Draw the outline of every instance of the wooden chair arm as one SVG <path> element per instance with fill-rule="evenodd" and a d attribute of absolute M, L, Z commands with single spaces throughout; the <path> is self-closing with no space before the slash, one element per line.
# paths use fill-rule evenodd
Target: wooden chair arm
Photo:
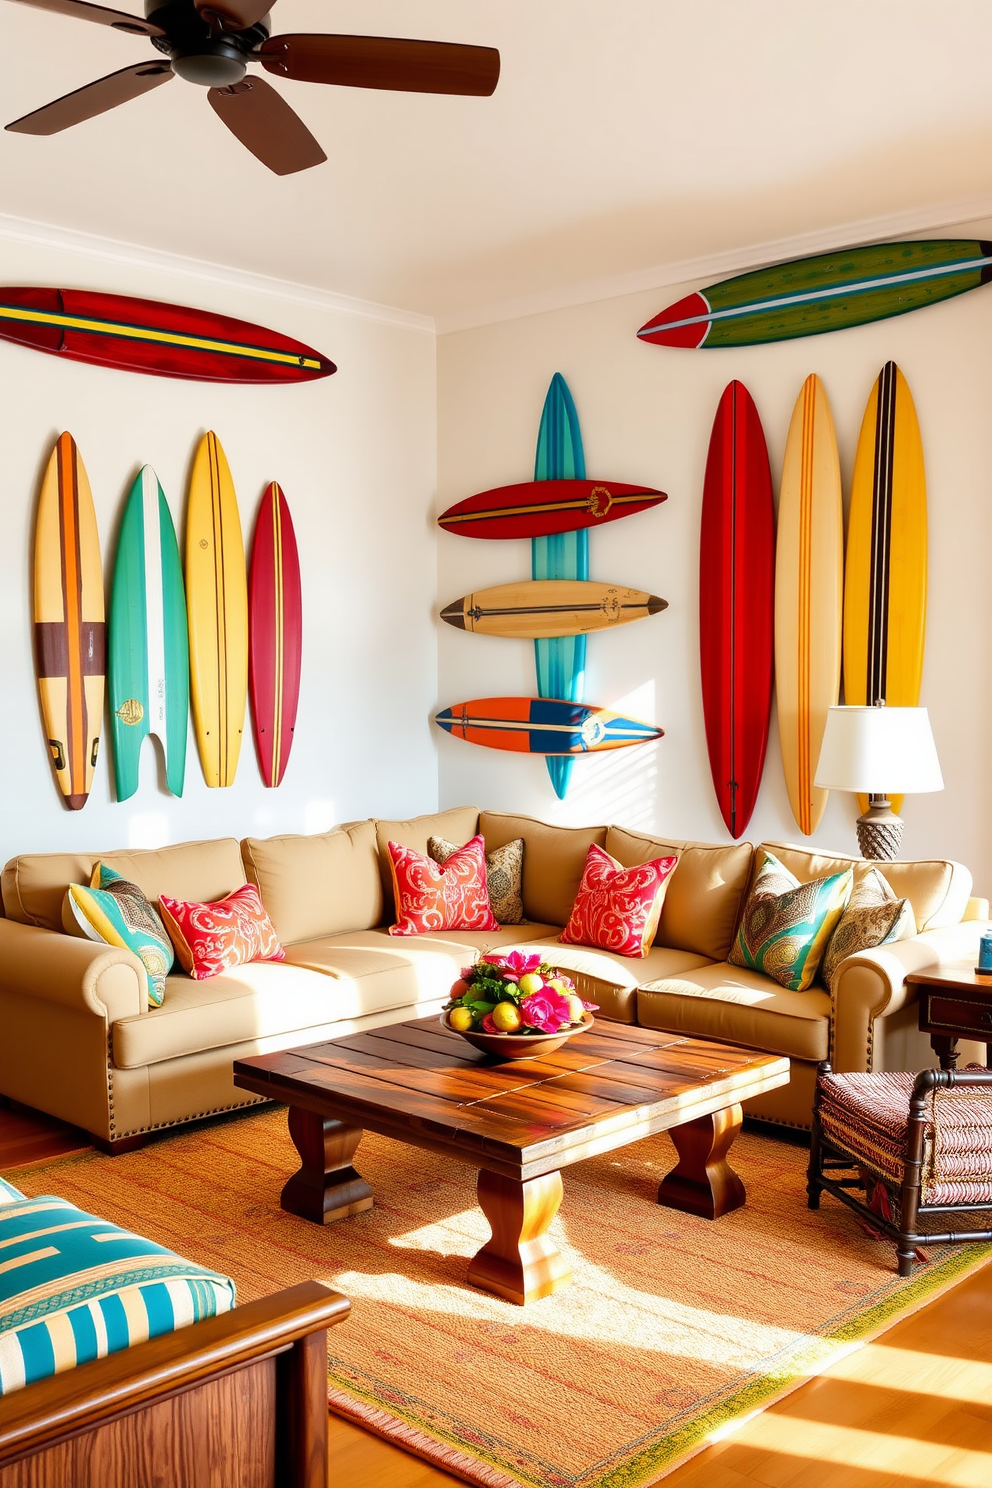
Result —
<path fill-rule="evenodd" d="M 351 1307 L 348 1298 L 318 1282 L 308 1281 L 183 1329 L 172 1332 L 28 1386 L 0 1400 L 0 1468 L 143 1407 L 189 1390 L 251 1363 L 287 1351 L 307 1337 L 345 1319 Z"/>

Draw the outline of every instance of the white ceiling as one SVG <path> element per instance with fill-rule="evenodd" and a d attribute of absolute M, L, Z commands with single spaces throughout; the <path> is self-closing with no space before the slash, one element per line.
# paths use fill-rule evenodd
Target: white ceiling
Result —
<path fill-rule="evenodd" d="M 226 264 L 448 319 L 468 318 L 481 307 L 688 260 L 889 217 L 938 223 L 942 205 L 992 195 L 992 7 L 987 0 L 565 0 L 277 0 L 272 28 L 404 35 L 496 45 L 502 53 L 502 79 L 492 100 L 377 93 L 277 81 L 329 154 L 327 165 L 283 179 L 268 173 L 216 121 L 200 89 L 179 81 L 63 134 L 43 139 L 0 133 L 0 212 Z M 149 42 L 0 0 L 0 105 L 7 120 L 152 52 Z"/>

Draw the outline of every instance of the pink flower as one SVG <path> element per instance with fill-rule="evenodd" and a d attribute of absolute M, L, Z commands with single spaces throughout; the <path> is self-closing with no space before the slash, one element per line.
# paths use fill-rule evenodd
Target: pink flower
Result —
<path fill-rule="evenodd" d="M 485 1033 L 496 1034 L 500 1032 L 493 1019 L 491 1013 L 484 1015 L 481 1025 L 481 1028 Z"/>
<path fill-rule="evenodd" d="M 580 999 L 584 1008 L 588 1011 L 595 1011 L 599 1009 L 599 1005 L 584 999 Z"/>
<path fill-rule="evenodd" d="M 543 1033 L 556 1033 L 563 1027 L 570 1026 L 571 1020 L 568 998 L 546 986 L 542 990 L 525 997 L 520 1004 L 521 1017 L 525 1024 Z"/>
<path fill-rule="evenodd" d="M 502 973 L 507 980 L 518 981 L 520 977 L 537 969 L 542 963 L 541 953 L 526 953 L 515 950 L 503 955 L 493 952 L 482 958 Z"/>

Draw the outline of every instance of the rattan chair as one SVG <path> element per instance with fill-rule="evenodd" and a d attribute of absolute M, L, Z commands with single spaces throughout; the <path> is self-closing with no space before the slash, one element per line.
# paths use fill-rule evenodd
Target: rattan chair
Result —
<path fill-rule="evenodd" d="M 963 1071 L 925 1070 L 919 1073 L 833 1073 L 828 1062 L 818 1065 L 808 1180 L 808 1208 L 817 1210 L 824 1190 L 852 1209 L 873 1230 L 896 1242 L 899 1276 L 909 1276 L 921 1246 L 992 1240 L 992 1229 L 976 1227 L 983 1212 L 992 1217 L 992 1071 L 972 1066 Z M 925 1223 L 937 1216 L 961 1216 L 959 1225 L 928 1227 Z"/>

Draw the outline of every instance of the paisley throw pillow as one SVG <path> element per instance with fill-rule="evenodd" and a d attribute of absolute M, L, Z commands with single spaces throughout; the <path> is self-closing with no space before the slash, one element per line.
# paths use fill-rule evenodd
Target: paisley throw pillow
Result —
<path fill-rule="evenodd" d="M 561 943 L 584 945 L 607 950 L 632 958 L 645 956 L 652 942 L 660 918 L 668 880 L 677 864 L 676 856 L 663 857 L 626 869 L 595 843 L 589 848 L 577 895 L 568 921 L 559 938 Z"/>
<path fill-rule="evenodd" d="M 878 869 L 872 867 L 853 890 L 850 900 L 827 945 L 821 968 L 822 979 L 829 990 L 833 991 L 833 979 L 843 959 L 858 952 L 909 938 L 916 933 L 915 917 L 908 899 L 899 899 Z"/>
<path fill-rule="evenodd" d="M 807 990 L 812 984 L 828 942 L 850 898 L 853 869 L 803 884 L 772 854 L 766 851 L 751 887 L 728 960 L 732 964 L 762 972 L 793 992 Z"/>
<path fill-rule="evenodd" d="M 208 903 L 185 902 L 163 896 L 159 900 L 164 921 L 180 962 L 193 980 L 204 980 L 251 961 L 283 961 L 285 953 L 254 885 L 246 884 L 220 901 Z"/>
<path fill-rule="evenodd" d="M 63 928 L 70 934 L 134 951 L 145 968 L 148 998 L 154 1007 L 162 1005 L 167 977 L 174 963 L 173 946 L 160 916 L 139 887 L 99 861 L 94 868 L 89 886 L 70 884 L 63 902 L 62 914 Z"/>
<path fill-rule="evenodd" d="M 392 841 L 387 842 L 398 919 L 388 933 L 398 936 L 414 935 L 443 930 L 498 930 L 500 925 L 493 914 L 487 892 L 487 880 L 483 838 L 478 834 L 440 865 L 428 857 Z"/>
<path fill-rule="evenodd" d="M 488 897 L 493 914 L 500 925 L 514 925 L 524 923 L 522 899 L 522 876 L 524 840 L 519 837 L 485 855 Z M 438 836 L 428 838 L 428 854 L 437 863 L 443 866 L 458 849 L 458 845 Z"/>

